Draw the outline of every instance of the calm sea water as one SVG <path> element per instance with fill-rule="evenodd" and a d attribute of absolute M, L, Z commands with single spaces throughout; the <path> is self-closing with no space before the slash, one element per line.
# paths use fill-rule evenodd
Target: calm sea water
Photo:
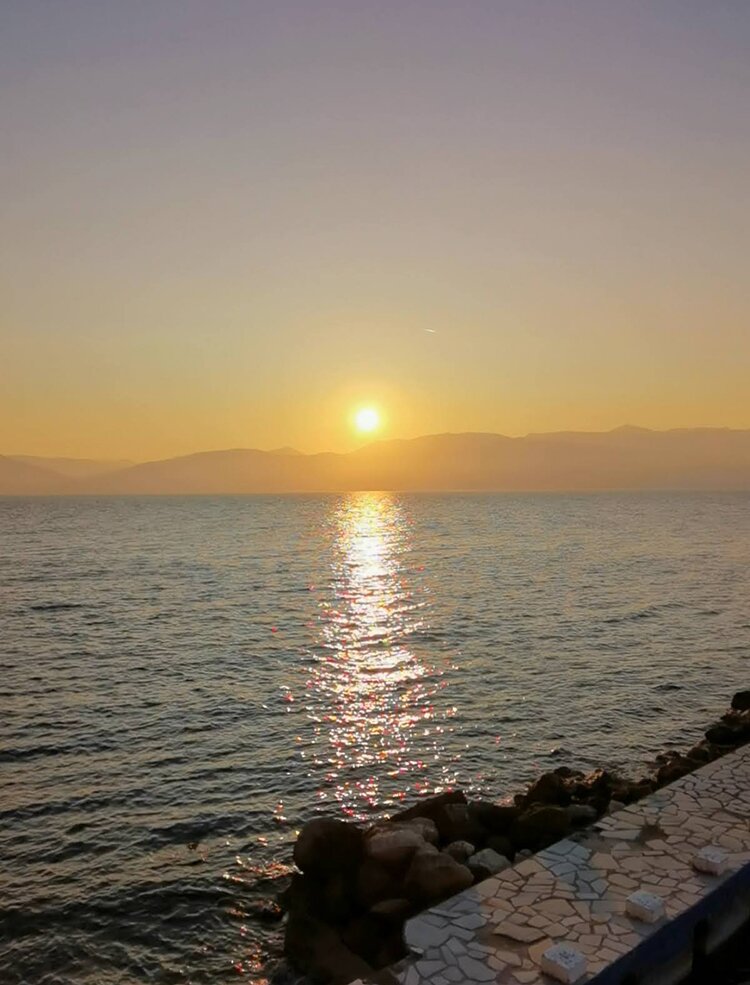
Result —
<path fill-rule="evenodd" d="M 281 930 L 262 919 L 262 905 L 284 881 L 295 832 L 303 820 L 322 810 L 363 819 L 424 793 L 457 784 L 501 798 L 550 765 L 638 765 L 666 745 L 691 743 L 750 675 L 750 494 L 555 496 L 354 494 L 324 497 L 3 499 L 0 511 L 0 982 L 88 984 L 259 982 L 273 966 Z"/>

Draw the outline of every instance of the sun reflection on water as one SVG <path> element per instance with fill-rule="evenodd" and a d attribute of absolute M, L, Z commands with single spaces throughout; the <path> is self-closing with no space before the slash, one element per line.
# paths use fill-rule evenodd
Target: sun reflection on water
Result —
<path fill-rule="evenodd" d="M 396 497 L 388 493 L 355 493 L 341 501 L 334 518 L 334 540 L 331 567 L 331 593 L 321 604 L 319 656 L 309 682 L 309 704 L 319 738 L 317 765 L 325 774 L 320 799 L 335 799 L 343 811 L 359 817 L 414 792 L 435 788 L 435 781 L 445 782 L 441 737 L 449 711 L 436 712 L 435 696 L 444 683 L 441 672 L 415 655 L 409 644 L 426 626 L 426 601 L 423 587 L 415 585 L 409 559 L 411 547 L 409 523 Z"/>

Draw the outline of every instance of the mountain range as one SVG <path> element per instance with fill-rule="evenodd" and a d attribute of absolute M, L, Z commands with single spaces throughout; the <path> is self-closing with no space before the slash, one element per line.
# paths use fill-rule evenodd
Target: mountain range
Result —
<path fill-rule="evenodd" d="M 657 431 L 626 426 L 607 432 L 557 432 L 513 438 L 491 433 L 440 434 L 411 439 L 377 441 L 347 453 L 303 454 L 289 447 L 270 451 L 239 449 L 206 452 L 142 463 L 0 455 L 0 495 L 74 495 L 295 493 L 379 489 L 426 491 L 471 490 L 516 491 L 582 491 L 636 489 L 750 490 L 750 430 L 706 428 Z"/>

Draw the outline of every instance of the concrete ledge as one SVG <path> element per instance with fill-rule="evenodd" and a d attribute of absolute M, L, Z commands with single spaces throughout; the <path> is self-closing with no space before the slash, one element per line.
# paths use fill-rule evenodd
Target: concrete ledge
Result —
<path fill-rule="evenodd" d="M 381 973 L 372 981 L 421 985 L 456 985 L 493 982 L 499 985 L 551 985 L 552 980 L 541 968 L 553 969 L 548 952 L 559 944 L 581 955 L 582 962 L 570 961 L 579 982 L 600 985 L 672 985 L 690 973 L 694 952 L 710 953 L 750 917 L 750 745 L 713 762 L 623 810 L 605 818 L 580 835 L 562 841 L 408 921 L 404 938 L 412 956 Z M 721 850 L 726 868 L 714 874 L 696 869 L 694 856 L 709 845 Z M 646 894 L 638 903 L 628 906 L 627 899 L 640 891 Z"/>

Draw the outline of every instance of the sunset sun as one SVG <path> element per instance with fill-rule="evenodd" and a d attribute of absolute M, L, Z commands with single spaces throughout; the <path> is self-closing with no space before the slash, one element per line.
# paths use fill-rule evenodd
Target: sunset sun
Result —
<path fill-rule="evenodd" d="M 371 433 L 377 430 L 380 426 L 380 413 L 373 407 L 369 406 L 358 409 L 354 416 L 354 425 L 357 431 L 361 433 Z"/>

